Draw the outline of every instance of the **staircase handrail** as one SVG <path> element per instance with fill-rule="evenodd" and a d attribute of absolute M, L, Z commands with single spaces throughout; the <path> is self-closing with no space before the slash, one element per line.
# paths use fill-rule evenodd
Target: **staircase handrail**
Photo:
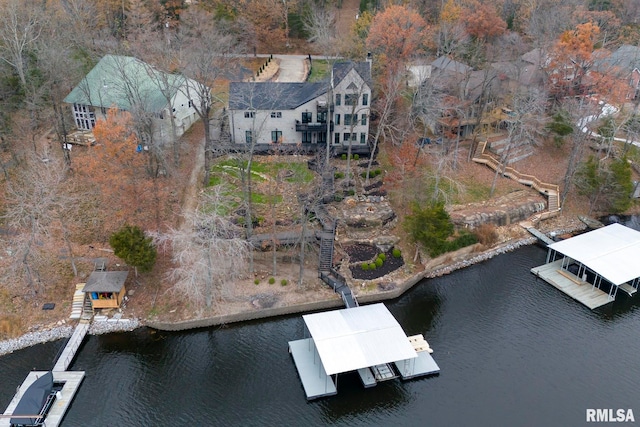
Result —
<path fill-rule="evenodd" d="M 535 176 L 522 173 L 515 169 L 507 165 L 503 170 L 502 174 L 525 184 L 530 185 L 540 192 L 551 191 L 559 192 L 559 186 L 555 184 L 547 183 L 540 180 Z M 473 159 L 475 161 L 484 163 L 491 167 L 492 169 L 497 170 L 501 169 L 502 164 L 501 162 L 485 152 L 487 141 L 480 142 L 479 150 L 480 148 L 480 156 Z M 482 162 L 481 160 L 486 160 L 486 162 Z"/>

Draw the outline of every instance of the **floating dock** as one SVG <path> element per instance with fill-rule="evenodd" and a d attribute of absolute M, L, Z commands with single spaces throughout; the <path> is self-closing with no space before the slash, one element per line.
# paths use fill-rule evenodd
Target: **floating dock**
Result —
<path fill-rule="evenodd" d="M 67 410 L 80 386 L 85 374 L 83 371 L 75 371 L 71 372 L 63 371 L 53 371 L 53 376 L 54 384 L 63 384 L 62 389 L 56 393 L 57 396 L 47 415 L 43 426 L 50 427 L 55 427 L 59 426 Z M 10 418 L 24 393 L 39 377 L 47 373 L 47 371 L 31 371 L 16 393 L 0 420 L 0 427 L 10 427 Z"/>
<path fill-rule="evenodd" d="M 54 385 L 62 384 L 62 389 L 55 393 L 55 399 L 46 416 L 42 425 L 48 427 L 55 427 L 60 424 L 80 385 L 85 375 L 85 371 L 66 371 L 73 360 L 87 333 L 90 326 L 89 322 L 81 321 L 76 327 L 73 334 L 60 355 L 51 372 L 52 372 Z M 31 371 L 18 389 L 16 394 L 8 406 L 0 420 L 0 427 L 9 427 L 12 414 L 27 389 L 40 377 L 49 371 Z M 40 414 L 27 414 L 36 416 Z"/>
<path fill-rule="evenodd" d="M 289 342 L 289 350 L 292 356 L 308 400 L 315 399 L 321 397 L 335 395 L 337 394 L 337 389 L 331 376 L 327 375 L 321 362 L 311 338 Z"/>
<path fill-rule="evenodd" d="M 562 269 L 562 260 L 558 260 L 547 264 L 532 268 L 531 272 L 553 286 L 572 298 L 580 302 L 592 310 L 605 305 L 613 301 L 607 293 L 593 286 L 593 285 Z"/>
<path fill-rule="evenodd" d="M 440 369 L 431 356 L 431 350 L 421 334 L 408 337 L 383 303 L 307 315 L 302 315 L 305 325 L 311 337 L 289 342 L 289 351 L 292 356 L 308 400 L 337 394 L 338 375 L 342 373 L 357 372 L 365 388 L 373 387 L 379 382 L 401 377 L 407 379 L 438 373 Z"/>

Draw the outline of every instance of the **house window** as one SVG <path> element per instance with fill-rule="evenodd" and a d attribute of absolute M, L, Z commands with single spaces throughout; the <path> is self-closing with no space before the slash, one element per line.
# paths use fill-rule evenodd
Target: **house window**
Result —
<path fill-rule="evenodd" d="M 352 121 L 352 115 L 350 114 L 345 114 L 344 117 L 344 125 L 351 125 Z"/>
<path fill-rule="evenodd" d="M 340 125 L 340 114 L 335 114 L 335 123 L 336 125 Z"/>
<path fill-rule="evenodd" d="M 89 107 L 83 104 L 74 104 L 74 118 L 77 128 L 83 130 L 92 130 L 96 123 L 94 111 Z"/>
<path fill-rule="evenodd" d="M 312 121 L 312 113 L 310 112 L 303 112 L 302 115 L 302 123 L 311 123 Z"/>
<path fill-rule="evenodd" d="M 341 104 L 341 94 L 336 94 L 335 97 L 335 102 L 336 106 L 340 106 Z"/>
<path fill-rule="evenodd" d="M 362 99 L 362 105 L 367 107 L 369 99 L 369 95 L 367 94 L 363 94 Z"/>
<path fill-rule="evenodd" d="M 358 95 L 356 94 L 345 94 L 345 105 L 353 106 L 357 105 L 358 97 Z"/>
<path fill-rule="evenodd" d="M 365 126 L 366 124 L 367 126 L 367 116 L 366 114 L 362 114 L 361 117 L 361 125 Z"/>
<path fill-rule="evenodd" d="M 360 133 L 360 144 L 365 144 L 366 142 L 366 133 Z"/>
<path fill-rule="evenodd" d="M 282 112 L 271 112 L 271 118 L 281 118 L 282 116 Z"/>
<path fill-rule="evenodd" d="M 312 133 L 310 132 L 303 132 L 302 135 L 302 143 L 311 143 L 312 141 Z"/>
<path fill-rule="evenodd" d="M 339 133 L 335 133 L 334 136 L 334 144 L 339 144 L 340 142 L 340 135 Z"/>
<path fill-rule="evenodd" d="M 277 131 L 277 130 L 271 132 L 271 142 L 274 143 L 278 143 L 282 142 L 282 131 Z"/>
<path fill-rule="evenodd" d="M 317 113 L 317 121 L 320 123 L 326 123 L 327 113 L 325 112 L 319 113 L 321 112 Z"/>
<path fill-rule="evenodd" d="M 252 142 L 252 132 L 251 130 L 247 130 L 245 133 L 245 139 L 247 144 L 251 144 Z"/>
<path fill-rule="evenodd" d="M 317 142 L 320 143 L 325 143 L 326 145 L 327 137 L 327 133 L 323 132 L 321 132 L 317 134 Z"/>
<path fill-rule="evenodd" d="M 188 107 L 191 108 L 193 108 L 194 105 L 192 100 L 190 98 L 188 102 Z"/>
<path fill-rule="evenodd" d="M 349 133 L 344 133 L 343 136 L 343 143 L 348 142 L 349 142 L 350 138 L 351 138 L 351 134 Z"/>
<path fill-rule="evenodd" d="M 248 111 L 244 112 L 244 117 L 247 118 L 254 118 L 254 116 L 255 112 L 253 111 Z M 174 110 L 175 112 L 175 109 Z"/>

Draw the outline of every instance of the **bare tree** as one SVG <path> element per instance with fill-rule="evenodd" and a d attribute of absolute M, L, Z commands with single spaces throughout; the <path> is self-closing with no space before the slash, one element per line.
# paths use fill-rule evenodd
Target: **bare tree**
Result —
<path fill-rule="evenodd" d="M 215 21 L 214 15 L 199 9 L 190 8 L 181 17 L 182 26 L 180 41 L 180 68 L 183 74 L 192 79 L 194 83 L 185 86 L 184 90 L 187 97 L 195 100 L 194 109 L 203 123 L 205 136 L 205 164 L 204 185 L 208 185 L 215 146 L 211 133 L 211 112 L 216 102 L 221 102 L 220 97 L 215 85 L 217 80 L 230 70 L 237 59 L 236 53 L 240 53 L 241 47 L 236 39 L 225 30 L 220 22 Z"/>
<path fill-rule="evenodd" d="M 169 272 L 169 279 L 175 283 L 172 289 L 186 296 L 200 309 L 205 308 L 209 310 L 233 294 L 233 282 L 247 273 L 247 259 L 252 246 L 242 236 L 241 230 L 228 220 L 227 214 L 231 208 L 227 203 L 228 199 L 224 195 L 224 190 L 218 185 L 203 196 L 203 200 L 195 212 L 184 214 L 185 223 L 182 229 L 169 231 L 166 235 L 156 235 L 155 240 L 158 245 L 169 244 L 172 250 L 172 257 L 175 267 Z"/>
<path fill-rule="evenodd" d="M 9 226 L 19 232 L 14 241 L 15 247 L 14 270 L 19 278 L 20 276 L 34 295 L 44 289 L 39 279 L 39 269 L 43 254 L 41 247 L 45 240 L 59 230 L 67 247 L 74 276 L 78 275 L 70 239 L 70 224 L 75 218 L 74 208 L 78 203 L 78 198 L 69 195 L 68 188 L 72 184 L 67 181 L 67 167 L 51 158 L 45 164 L 37 155 L 31 154 L 27 159 L 18 176 L 7 183 L 7 210 L 3 216 Z"/>
<path fill-rule="evenodd" d="M 507 144 L 501 156 L 500 161 L 501 166 L 496 169 L 490 192 L 490 196 L 494 194 L 498 175 L 504 173 L 506 167 L 511 160 L 516 148 L 531 145 L 535 146 L 542 137 L 544 128 L 545 120 L 544 109 L 546 98 L 545 94 L 537 90 L 531 90 L 529 91 L 516 93 L 513 99 L 512 112 L 506 119 L 505 123 L 507 130 Z"/>

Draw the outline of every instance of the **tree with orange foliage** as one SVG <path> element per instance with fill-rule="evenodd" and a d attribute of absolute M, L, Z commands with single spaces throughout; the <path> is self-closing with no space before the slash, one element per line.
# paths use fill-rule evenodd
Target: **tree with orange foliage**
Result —
<path fill-rule="evenodd" d="M 472 0 L 465 6 L 460 14 L 460 20 L 464 23 L 467 33 L 474 38 L 485 41 L 499 36 L 505 33 L 507 26 L 505 22 L 499 15 L 494 5 L 490 3 L 482 3 L 477 0 Z"/>
<path fill-rule="evenodd" d="M 553 48 L 551 54 L 551 59 L 546 67 L 549 78 L 550 93 L 558 98 L 586 93 L 587 89 L 583 83 L 585 77 L 594 64 L 594 46 L 600 32 L 599 26 L 591 22 L 577 25 L 575 29 L 563 32 Z"/>
<path fill-rule="evenodd" d="M 380 62 L 384 64 L 388 72 L 396 72 L 402 68 L 408 59 L 424 50 L 428 25 L 418 13 L 404 6 L 394 5 L 375 15 L 371 24 L 367 40 L 367 46 L 374 53 L 378 55 Z"/>
<path fill-rule="evenodd" d="M 75 173 L 84 177 L 85 181 L 92 186 L 98 199 L 96 216 L 101 218 L 103 222 L 102 238 L 126 223 L 135 223 L 147 228 L 153 225 L 151 221 L 157 219 L 158 201 L 162 199 L 158 194 L 158 189 L 153 178 L 148 177 L 145 168 L 148 154 L 139 143 L 133 128 L 131 115 L 127 112 L 121 112 L 115 109 L 109 109 L 105 120 L 98 120 L 94 129 L 94 135 L 98 144 L 77 157 Z"/>

